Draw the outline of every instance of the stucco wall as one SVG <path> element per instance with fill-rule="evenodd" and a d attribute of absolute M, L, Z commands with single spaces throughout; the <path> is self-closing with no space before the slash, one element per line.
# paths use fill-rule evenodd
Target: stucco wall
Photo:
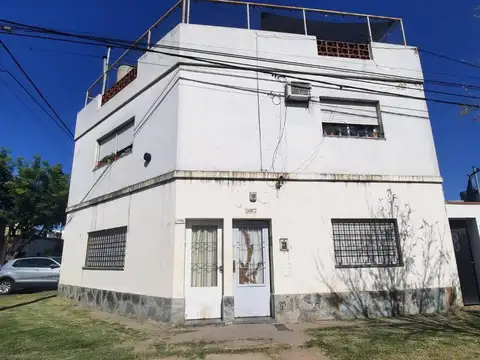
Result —
<path fill-rule="evenodd" d="M 93 288 L 160 297 L 172 297 L 173 269 L 173 262 L 175 190 L 175 184 L 171 183 L 164 186 L 155 188 L 81 210 L 70 214 L 64 237 L 65 241 L 64 245 L 60 283 L 88 288 Z M 88 270 L 84 269 L 88 232 L 121 226 L 128 226 L 125 266 L 123 271 Z"/>
<path fill-rule="evenodd" d="M 186 170 L 281 171 L 295 172 L 438 176 L 439 172 L 427 109 L 424 101 L 364 92 L 346 88 L 341 89 L 325 84 L 313 84 L 312 100 L 308 109 L 284 105 L 283 96 L 285 80 L 296 80 L 290 76 L 279 79 L 269 75 L 246 71 L 183 66 L 179 71 L 164 75 L 167 70 L 179 61 L 195 62 L 175 55 L 186 55 L 223 61 L 239 62 L 243 66 L 266 66 L 283 69 L 344 76 L 366 76 L 378 79 L 387 76 L 405 77 L 405 82 L 387 85 L 312 75 L 298 75 L 308 79 L 360 87 L 406 96 L 424 97 L 423 85 L 410 82 L 422 82 L 420 62 L 416 48 L 376 43 L 372 44 L 373 60 L 341 59 L 317 55 L 316 38 L 309 36 L 187 24 L 180 24 L 160 41 L 160 45 L 181 46 L 182 50 L 169 49 L 170 56 L 149 52 L 140 57 L 137 79 L 101 107 L 99 96 L 93 100 L 77 115 L 76 140 L 69 206 L 113 191 L 174 169 Z M 323 137 L 319 98 L 324 96 L 379 101 L 386 140 Z M 132 117 L 136 117 L 133 153 L 112 165 L 103 176 L 105 168 L 95 171 L 97 139 Z M 193 49 L 300 63 L 297 65 L 242 59 L 184 50 Z M 147 168 L 143 167 L 143 155 L 146 151 L 152 153 L 153 161 Z M 138 93 L 150 84 L 149 89 Z"/>
<path fill-rule="evenodd" d="M 224 296 L 233 296 L 232 247 L 232 219 L 271 219 L 272 229 L 274 294 L 295 294 L 386 290 L 394 287 L 401 290 L 412 289 L 449 287 L 457 284 L 457 274 L 447 216 L 445 211 L 441 184 L 406 184 L 319 182 L 288 182 L 277 192 L 273 182 L 260 182 L 183 180 L 176 182 L 177 200 L 176 219 L 224 219 Z M 392 217 L 392 212 L 398 221 L 404 266 L 396 268 L 335 269 L 331 222 L 331 218 L 376 218 Z M 175 267 L 181 269 L 184 263 L 184 243 L 178 240 L 183 236 L 184 228 L 176 224 Z M 280 252 L 279 247 L 279 238 L 289 238 L 290 252 Z M 174 284 L 174 297 L 183 297 L 183 284 L 179 281 Z M 258 201 L 254 203 L 249 202 L 249 192 L 257 192 Z M 256 209 L 256 215 L 247 214 L 246 209 Z M 443 252 L 447 258 L 439 257 Z"/>
<path fill-rule="evenodd" d="M 384 174 L 438 176 L 439 171 L 427 109 L 425 101 L 398 97 L 394 95 L 424 97 L 422 85 L 400 83 L 387 85 L 310 75 L 291 75 L 278 79 L 269 74 L 257 74 L 252 71 L 213 69 L 183 68 L 180 74 L 180 102 L 178 132 L 177 169 L 214 170 L 253 171 L 267 170 L 322 173 Z M 381 77 L 385 74 L 409 77 L 421 81 L 421 66 L 416 48 L 372 43 L 373 60 L 341 59 L 317 55 L 316 38 L 309 36 L 191 25 L 180 27 L 180 42 L 196 48 L 285 61 L 302 62 L 301 66 L 259 61 L 259 65 L 281 69 L 352 76 Z M 323 137 L 319 97 L 329 97 L 379 101 L 386 140 Z M 303 77 L 312 82 L 312 100 L 308 108 L 285 106 L 283 95 L 286 80 L 297 80 L 293 76 Z M 395 96 L 344 89 L 312 81 L 320 81 L 373 89 L 378 92 L 390 92 Z M 243 66 L 257 66 L 256 60 L 229 58 L 205 54 L 195 56 L 209 57 L 218 61 L 234 61 Z"/>
<path fill-rule="evenodd" d="M 178 72 L 172 72 L 165 76 L 161 75 L 177 62 L 177 58 L 153 53 L 146 53 L 139 59 L 137 79 L 102 106 L 100 106 L 100 96 L 90 102 L 77 116 L 76 136 L 69 201 L 69 206 L 119 189 L 132 184 L 175 169 L 176 165 L 176 151 L 178 96 Z M 94 171 L 97 159 L 97 139 L 135 116 L 134 144 L 133 152 L 111 165 Z M 148 167 L 144 167 L 143 154 L 148 151 L 152 156 L 152 160 Z M 169 41 L 177 36 L 177 30 L 173 29 L 162 41 Z M 151 86 L 136 97 L 132 99 L 138 92 L 156 79 Z M 116 75 L 113 71 L 111 76 Z"/>

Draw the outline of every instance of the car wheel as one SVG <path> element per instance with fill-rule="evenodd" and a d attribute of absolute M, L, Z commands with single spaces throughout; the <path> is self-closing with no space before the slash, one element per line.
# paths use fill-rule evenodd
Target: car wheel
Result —
<path fill-rule="evenodd" d="M 0 294 L 2 295 L 11 293 L 13 291 L 13 287 L 14 283 L 11 279 L 7 278 L 5 278 L 0 280 Z"/>

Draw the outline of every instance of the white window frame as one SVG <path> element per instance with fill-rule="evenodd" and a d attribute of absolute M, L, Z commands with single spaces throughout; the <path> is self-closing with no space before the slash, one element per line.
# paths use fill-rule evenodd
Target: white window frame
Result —
<path fill-rule="evenodd" d="M 133 117 L 116 128 L 103 136 L 97 140 L 97 149 L 95 158 L 96 160 L 96 164 L 95 168 L 98 168 L 98 164 L 106 155 L 104 155 L 101 159 L 100 154 L 101 154 L 100 149 L 102 145 L 106 143 L 105 140 L 110 138 L 113 136 L 115 137 L 108 141 L 113 141 L 115 142 L 114 146 L 114 150 L 112 154 L 117 155 L 121 151 L 133 145 L 133 135 L 132 138 L 131 144 L 120 149 L 118 147 L 118 136 L 132 127 L 132 133 L 135 123 L 135 118 Z M 127 155 L 129 154 L 124 154 Z"/>
<path fill-rule="evenodd" d="M 352 98 L 344 98 L 324 97 L 320 97 L 321 115 L 322 125 L 322 129 L 324 129 L 325 124 L 332 125 L 341 125 L 346 126 L 347 130 L 347 135 L 328 135 L 324 134 L 324 136 L 335 137 L 355 138 L 366 139 L 385 139 L 382 119 L 381 115 L 380 102 L 375 100 L 368 100 Z M 375 125 L 371 124 L 364 124 L 360 121 L 357 123 L 353 122 L 355 121 L 349 122 L 323 121 L 323 111 L 325 111 L 322 104 L 328 104 L 328 102 L 340 102 L 355 104 L 363 104 L 374 105 L 376 110 L 376 114 L 377 122 Z M 377 130 L 376 132 L 377 136 L 368 137 L 361 137 L 350 135 L 350 126 L 361 126 L 365 127 L 370 126 L 376 126 Z"/>

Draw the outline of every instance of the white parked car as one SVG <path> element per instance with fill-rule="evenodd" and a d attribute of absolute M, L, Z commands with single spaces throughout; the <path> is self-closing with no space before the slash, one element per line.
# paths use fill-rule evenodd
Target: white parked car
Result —
<path fill-rule="evenodd" d="M 8 294 L 17 289 L 21 289 L 38 287 L 43 288 L 51 288 L 58 285 L 61 265 L 61 258 L 37 257 L 30 257 L 28 258 L 23 258 L 10 260 L 0 267 L 0 294 Z"/>

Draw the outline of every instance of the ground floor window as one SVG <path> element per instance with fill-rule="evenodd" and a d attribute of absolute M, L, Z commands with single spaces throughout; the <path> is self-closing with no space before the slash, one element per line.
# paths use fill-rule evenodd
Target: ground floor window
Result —
<path fill-rule="evenodd" d="M 191 287 L 216 287 L 218 282 L 217 259 L 218 255 L 217 228 L 216 226 L 192 226 L 192 233 L 191 258 Z"/>
<path fill-rule="evenodd" d="M 394 219 L 332 219 L 332 224 L 334 248 L 336 267 L 368 267 L 397 266 L 401 265 L 401 259 L 397 221 Z"/>
<path fill-rule="evenodd" d="M 85 263 L 85 268 L 89 268 L 103 270 L 123 270 L 125 261 L 126 240 L 127 234 L 127 226 L 91 232 L 88 235 L 87 249 Z"/>

